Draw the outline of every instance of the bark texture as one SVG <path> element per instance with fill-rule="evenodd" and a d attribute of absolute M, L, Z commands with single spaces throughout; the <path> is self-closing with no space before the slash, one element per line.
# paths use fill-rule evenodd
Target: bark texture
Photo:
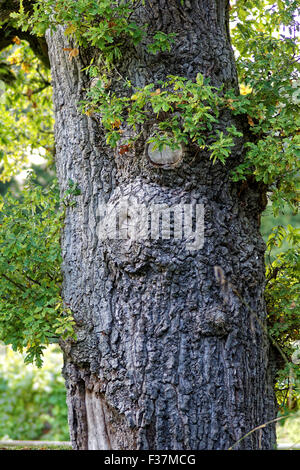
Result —
<path fill-rule="evenodd" d="M 238 140 L 227 165 L 213 164 L 208 155 L 192 146 L 185 148 L 182 160 L 172 168 L 157 167 L 147 158 L 145 141 L 151 130 L 145 126 L 143 136 L 130 152 L 122 156 L 106 146 L 102 126 L 95 118 L 80 114 L 76 106 L 89 86 L 88 78 L 81 70 L 87 65 L 91 52 L 80 50 L 79 56 L 70 60 L 64 48 L 71 46 L 61 29 L 47 35 L 52 74 L 56 120 L 57 171 L 63 193 L 70 178 L 82 189 L 76 206 L 68 209 L 62 241 L 65 303 L 72 309 L 77 325 L 77 342 L 63 344 L 65 359 L 64 373 L 68 391 L 69 421 L 74 449 L 227 449 L 253 428 L 275 417 L 275 404 L 268 342 L 260 323 L 265 320 L 264 291 L 264 244 L 259 231 L 259 214 L 263 208 L 260 188 L 253 184 L 242 190 L 230 180 L 229 169 L 243 157 L 243 139 Z M 214 85 L 237 86 L 236 70 L 228 32 L 228 2 L 224 0 L 190 0 L 183 3 L 178 0 L 147 0 L 135 13 L 139 23 L 148 23 L 148 38 L 137 48 L 125 46 L 122 61 L 117 67 L 119 73 L 138 86 L 156 82 L 170 74 L 179 75 L 192 79 L 200 72 L 209 77 Z M 119 202 L 128 196 L 148 204 L 163 203 L 168 205 L 198 203 L 205 204 L 205 244 L 201 250 L 188 251 L 183 240 L 101 240 L 96 236 L 97 210 L 100 203 Z M 275 444 L 274 425 L 269 425 L 240 442 L 235 449 L 272 449 Z M 146 51 L 147 42 L 157 30 L 178 33 L 172 51 L 150 56 Z M 259 323 L 228 283 L 222 280 L 222 272 L 260 319 Z M 221 131 L 233 122 L 232 115 L 224 113 L 217 126 Z M 119 82 L 112 77 L 112 89 L 118 90 Z M 240 129 L 242 122 L 234 122 Z"/>

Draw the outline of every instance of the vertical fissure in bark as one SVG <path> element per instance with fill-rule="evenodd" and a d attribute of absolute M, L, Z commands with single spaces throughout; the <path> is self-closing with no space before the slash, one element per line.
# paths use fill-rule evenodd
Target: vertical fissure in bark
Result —
<path fill-rule="evenodd" d="M 88 449 L 92 450 L 99 449 L 107 450 L 111 449 L 110 439 L 109 438 L 106 425 L 105 415 L 101 398 L 96 395 L 93 391 L 86 390 L 85 397 L 85 404 L 87 412 L 88 441 Z"/>
<path fill-rule="evenodd" d="M 122 156 L 108 148 L 100 121 L 78 112 L 77 104 L 90 84 L 82 69 L 87 59 L 84 49 L 70 61 L 64 48 L 68 47 L 62 28 L 56 31 L 47 35 L 52 74 L 56 120 L 57 171 L 62 194 L 70 178 L 79 185 L 81 192 L 76 205 L 68 208 L 62 240 L 64 301 L 70 306 L 77 324 L 77 342 L 63 343 L 71 435 L 74 448 L 121 449 L 226 449 L 253 428 L 273 418 L 275 412 L 273 386 L 268 362 L 269 346 L 263 331 L 251 323 L 249 311 L 230 287 L 225 293 L 216 281 L 215 268 L 220 266 L 225 276 L 257 314 L 261 321 L 265 322 L 264 287 L 264 243 L 259 232 L 260 190 L 255 184 L 241 196 L 239 189 L 230 179 L 230 170 L 243 156 L 243 139 L 238 140 L 226 165 L 212 163 L 207 152 L 187 144 L 178 163 L 161 168 L 148 159 L 146 141 L 152 128 L 145 126 L 143 137 L 131 151 Z M 135 16 L 141 24 L 148 22 L 149 37 L 158 30 L 178 33 L 171 51 L 151 56 L 146 52 L 147 40 L 135 48 L 128 46 L 118 67 L 119 72 L 136 86 L 157 82 L 171 74 L 194 79 L 199 72 L 210 77 L 213 85 L 237 86 L 237 76 L 228 34 L 227 1 L 214 2 L 191 0 L 185 8 L 179 1 L 154 0 L 140 5 Z M 98 207 L 103 203 L 120 204 L 129 199 L 147 205 L 164 204 L 168 207 L 196 204 L 204 206 L 204 246 L 197 250 L 188 250 L 184 239 L 99 239 L 96 232 L 99 220 Z M 275 443 L 274 426 L 266 426 L 261 435 L 254 433 L 236 445 L 238 449 L 272 448 Z M 220 131 L 234 123 L 240 130 L 243 125 L 228 113 L 223 113 L 217 126 Z M 118 91 L 119 81 L 112 76 L 111 92 Z M 125 134 L 133 131 L 122 122 Z M 132 208 L 131 223 L 137 217 Z"/>
<path fill-rule="evenodd" d="M 69 378 L 66 383 L 67 387 L 68 420 L 69 424 L 70 434 L 71 441 L 74 449 L 88 449 L 88 437 L 87 416 L 85 402 L 85 395 L 86 391 L 85 382 L 81 376 L 80 372 L 71 364 L 65 364 L 64 369 L 64 375 Z"/>

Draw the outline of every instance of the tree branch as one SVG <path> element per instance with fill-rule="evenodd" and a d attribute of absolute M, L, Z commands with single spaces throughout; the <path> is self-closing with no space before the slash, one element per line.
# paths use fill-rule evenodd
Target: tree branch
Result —
<path fill-rule="evenodd" d="M 15 285 L 16 287 L 20 289 L 21 289 L 24 293 L 26 289 L 20 284 L 15 281 L 7 276 L 6 274 L 2 274 L 0 275 L 8 281 Z"/>

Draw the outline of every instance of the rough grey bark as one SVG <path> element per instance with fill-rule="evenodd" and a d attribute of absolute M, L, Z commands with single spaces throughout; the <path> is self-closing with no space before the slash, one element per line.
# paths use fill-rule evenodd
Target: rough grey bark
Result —
<path fill-rule="evenodd" d="M 77 182 L 81 190 L 76 206 L 68 208 L 62 241 L 64 284 L 63 293 L 66 304 L 72 309 L 77 326 L 77 341 L 63 344 L 65 360 L 64 372 L 68 391 L 69 419 L 72 443 L 75 449 L 227 449 L 254 427 L 275 418 L 275 407 L 269 345 L 260 323 L 265 320 L 264 291 L 264 244 L 259 231 L 259 215 L 263 208 L 261 189 L 253 183 L 242 186 L 231 183 L 229 169 L 243 157 L 243 139 L 238 141 L 227 165 L 213 164 L 206 153 L 192 146 L 185 148 L 183 158 L 179 165 L 169 168 L 153 166 L 145 154 L 145 141 L 152 129 L 145 127 L 143 136 L 129 153 L 122 156 L 108 147 L 99 120 L 79 113 L 77 105 L 90 83 L 82 71 L 94 51 L 80 50 L 79 56 L 70 60 L 63 48 L 71 46 L 61 29 L 47 35 L 52 74 L 56 120 L 57 169 L 62 193 L 67 187 L 68 178 Z M 135 86 L 154 83 L 170 74 L 194 79 L 198 71 L 209 77 L 214 85 L 237 86 L 236 70 L 228 32 L 228 1 L 194 0 L 183 2 L 172 0 L 148 0 L 135 12 L 139 23 L 148 23 L 148 39 L 136 48 L 126 45 L 121 65 L 117 65 L 118 75 L 127 76 Z M 144 203 L 165 203 L 169 205 L 197 202 L 205 206 L 205 244 L 201 250 L 187 251 L 182 240 L 99 240 L 95 233 L 98 203 L 119 201 L 128 196 L 135 196 Z M 241 441 L 237 449 L 272 449 L 275 444 L 274 425 L 269 425 Z M 178 33 L 172 51 L 151 56 L 145 52 L 146 43 L 157 30 Z M 229 113 L 224 113 L 217 126 L 221 130 L 235 121 Z M 236 293 L 235 288 L 261 321 L 259 323 Z M 112 77 L 112 89 L 118 90 L 119 82 Z M 222 272 L 235 289 L 220 279 Z M 234 122 L 237 126 L 247 132 L 244 123 Z"/>

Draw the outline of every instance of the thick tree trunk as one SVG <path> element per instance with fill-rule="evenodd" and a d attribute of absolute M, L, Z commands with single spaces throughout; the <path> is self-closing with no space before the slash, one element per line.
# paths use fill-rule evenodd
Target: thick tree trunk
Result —
<path fill-rule="evenodd" d="M 64 372 L 68 391 L 69 419 L 72 443 L 75 449 L 227 449 L 253 428 L 275 418 L 275 405 L 268 341 L 262 327 L 265 317 L 264 292 L 264 244 L 259 232 L 259 215 L 262 209 L 260 189 L 252 184 L 244 192 L 230 180 L 229 170 L 242 157 L 243 141 L 238 142 L 227 165 L 213 164 L 206 153 L 191 146 L 184 149 L 180 164 L 161 167 L 152 164 L 146 154 L 144 141 L 123 156 L 107 147 L 102 127 L 97 120 L 77 112 L 77 105 L 89 86 L 88 77 L 80 70 L 88 64 L 88 51 L 80 50 L 79 56 L 70 60 L 64 48 L 70 46 L 61 29 L 47 36 L 53 81 L 56 123 L 57 169 L 62 193 L 66 189 L 69 178 L 77 182 L 81 190 L 76 206 L 68 208 L 62 243 L 65 303 L 72 309 L 77 325 L 77 341 L 63 344 L 65 360 Z M 228 31 L 227 17 L 228 1 L 194 0 L 183 2 L 172 0 L 148 0 L 136 13 L 139 23 L 148 23 L 149 34 L 158 30 L 178 33 L 171 52 L 151 56 L 145 53 L 145 42 L 136 48 L 127 47 L 118 70 L 118 76 L 125 76 L 138 86 L 156 82 L 170 74 L 194 79 L 199 72 L 209 77 L 214 85 L 237 86 L 236 72 Z M 96 233 L 99 204 L 123 202 L 129 196 L 146 205 L 203 204 L 205 217 L 204 244 L 202 248 L 188 251 L 185 240 L 175 239 L 101 240 Z M 275 426 L 269 425 L 239 442 L 237 449 L 269 449 L 275 446 Z M 221 130 L 233 122 L 233 118 L 224 112 L 217 127 Z M 117 89 L 118 83 L 112 79 L 112 88 Z M 151 132 L 144 128 L 144 138 Z"/>

